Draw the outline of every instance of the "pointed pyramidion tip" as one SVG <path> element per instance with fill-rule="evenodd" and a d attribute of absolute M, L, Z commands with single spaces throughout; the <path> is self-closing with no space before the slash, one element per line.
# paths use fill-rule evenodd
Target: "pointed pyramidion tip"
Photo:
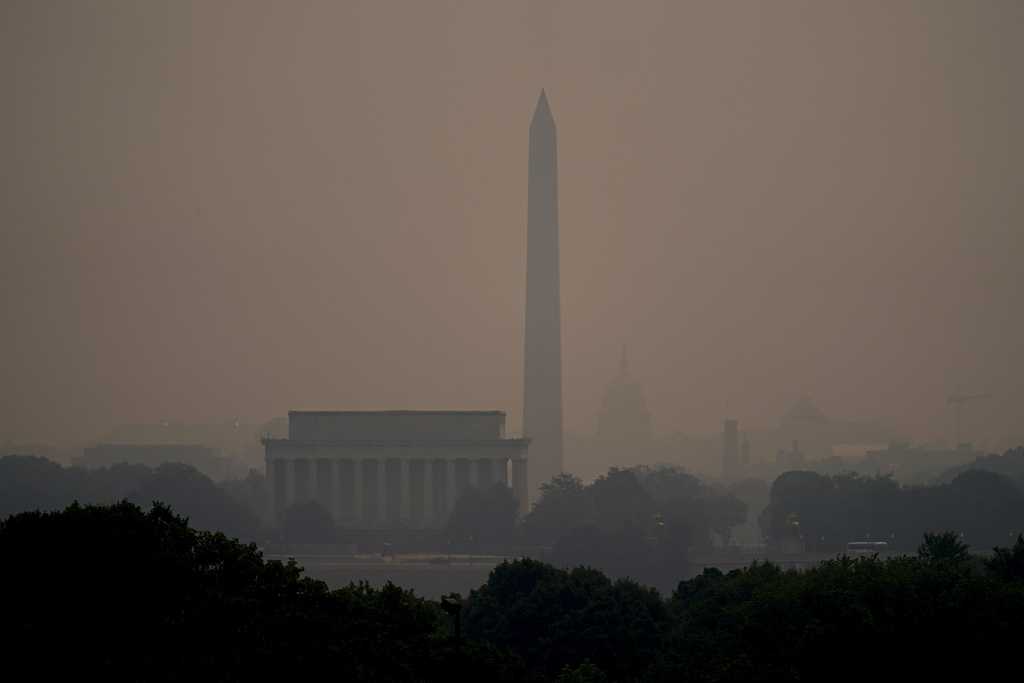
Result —
<path fill-rule="evenodd" d="M 543 117 L 549 119 L 553 119 L 545 90 L 542 88 L 538 99 L 533 118 L 535 119 Z"/>

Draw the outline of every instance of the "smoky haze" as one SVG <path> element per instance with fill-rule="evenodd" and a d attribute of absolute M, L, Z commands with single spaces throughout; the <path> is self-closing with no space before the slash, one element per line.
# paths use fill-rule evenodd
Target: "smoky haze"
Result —
<path fill-rule="evenodd" d="M 771 425 L 797 396 L 808 393 L 829 416 L 890 417 L 915 438 L 952 438 L 946 396 L 958 388 L 994 396 L 970 416 L 974 436 L 1018 435 L 1024 414 L 1022 289 L 1024 4 L 1016 2 L 409 2 L 283 3 L 271 2 L 8 2 L 0 9 L 0 127 L 6 143 L 0 161 L 0 441 L 88 439 L 115 423 L 279 415 L 296 408 L 455 408 L 507 410 L 517 430 L 521 412 L 528 125 L 539 90 L 546 88 L 558 126 L 565 417 L 568 432 L 588 433 L 624 344 L 660 431 L 715 432 L 726 414 L 752 425 Z"/>

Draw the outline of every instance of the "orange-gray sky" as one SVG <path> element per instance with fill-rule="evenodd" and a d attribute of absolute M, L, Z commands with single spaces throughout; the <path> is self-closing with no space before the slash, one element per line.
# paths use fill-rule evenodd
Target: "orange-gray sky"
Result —
<path fill-rule="evenodd" d="M 298 408 L 494 408 L 508 410 L 515 429 L 521 408 L 527 128 L 539 88 L 546 87 L 558 122 L 566 415 L 568 430 L 587 433 L 624 343 L 661 431 L 712 432 L 727 413 L 746 425 L 767 426 L 801 393 L 811 394 L 828 415 L 893 417 L 917 438 L 950 437 L 952 420 L 943 398 L 956 387 L 995 395 L 984 407 L 972 403 L 975 435 L 1024 434 L 1023 306 L 1024 2 L 712 2 L 221 2 L 6 2 L 0 8 L 0 127 L 4 141 L 0 164 L 0 441 L 84 439 L 122 422 L 267 417 Z"/>

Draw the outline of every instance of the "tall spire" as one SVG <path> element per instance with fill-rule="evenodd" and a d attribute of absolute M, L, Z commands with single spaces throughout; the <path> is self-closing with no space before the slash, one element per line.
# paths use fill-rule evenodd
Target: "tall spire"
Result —
<path fill-rule="evenodd" d="M 550 108 L 545 91 L 542 87 L 535 110 L 533 117 L 533 122 L 531 122 L 531 127 L 538 118 L 542 118 L 550 121 L 553 128 L 554 124 L 553 117 Z"/>
<path fill-rule="evenodd" d="M 525 334 L 523 427 L 525 436 L 531 439 L 529 450 L 529 482 L 531 495 L 535 497 L 540 485 L 563 471 L 563 456 L 560 297 L 556 127 L 546 94 L 542 89 L 531 122 L 529 132 L 528 220 L 527 231 L 527 284 Z"/>

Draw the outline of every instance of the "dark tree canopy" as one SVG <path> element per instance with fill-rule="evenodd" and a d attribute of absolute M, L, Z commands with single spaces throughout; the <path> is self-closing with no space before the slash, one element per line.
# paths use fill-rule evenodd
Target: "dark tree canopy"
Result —
<path fill-rule="evenodd" d="M 770 503 L 761 516 L 763 532 L 774 543 L 798 533 L 809 550 L 841 551 L 847 542 L 857 540 L 884 540 L 903 552 L 913 552 L 924 533 L 951 530 L 962 536 L 965 543 L 978 550 L 1009 544 L 1024 528 L 1024 492 L 1005 477 L 990 471 L 967 470 L 948 483 L 926 487 L 903 487 L 890 477 L 863 477 L 852 474 L 829 476 L 799 471 L 787 472 L 776 479 L 771 490 Z"/>
<path fill-rule="evenodd" d="M 31 510 L 59 510 L 76 501 L 81 503 L 108 504 L 127 499 L 147 507 L 155 501 L 166 503 L 190 520 L 193 527 L 220 531 L 243 538 L 255 539 L 265 535 L 265 529 L 254 511 L 226 493 L 225 489 L 191 466 L 178 463 L 169 463 L 153 468 L 144 465 L 124 464 L 94 469 L 61 466 L 46 459 L 33 456 L 0 456 L 0 517 Z"/>
<path fill-rule="evenodd" d="M 614 580 L 594 568 L 561 569 L 531 559 L 504 563 L 493 570 L 487 582 L 464 600 L 451 596 L 447 608 L 386 583 L 381 589 L 358 583 L 331 592 L 325 584 L 304 577 L 298 564 L 264 561 L 257 549 L 216 533 L 197 531 L 161 504 L 146 512 L 129 502 L 103 507 L 74 505 L 61 512 L 17 514 L 0 523 L 0 599 L 0 641 L 5 645 L 5 669 L 41 679 L 282 681 L 303 673 L 355 681 L 696 681 L 862 680 L 866 678 L 921 680 L 971 679 L 1013 669 L 1024 611 L 1024 536 L 1011 548 L 998 548 L 988 562 L 968 562 L 957 533 L 926 535 L 919 556 L 831 560 L 799 573 L 761 562 L 726 573 L 710 568 L 694 579 L 679 582 L 669 598 L 630 580 Z M 461 640 L 452 639 L 454 619 L 462 622 Z M 607 533 L 592 525 L 586 533 Z"/>
<path fill-rule="evenodd" d="M 286 542 L 294 544 L 327 544 L 335 542 L 338 538 L 338 532 L 331 514 L 317 501 L 304 501 L 290 506 L 285 512 L 283 522 L 283 537 Z"/>
<path fill-rule="evenodd" d="M 952 566 L 962 566 L 969 560 L 970 556 L 968 547 L 955 532 L 944 532 L 940 533 L 925 533 L 923 541 L 918 549 L 918 555 L 922 560 L 934 564 L 940 564 Z"/>
<path fill-rule="evenodd" d="M 540 545 L 553 545 L 560 537 L 573 528 L 586 523 L 594 517 L 590 509 L 590 500 L 585 494 L 585 488 L 579 477 L 563 472 L 542 485 L 540 497 L 523 523 L 524 533 L 530 542 Z"/>
<path fill-rule="evenodd" d="M 448 532 L 450 540 L 458 547 L 474 550 L 497 547 L 508 543 L 514 536 L 518 512 L 518 502 L 509 487 L 501 483 L 497 483 L 486 489 L 469 488 L 459 497 L 448 522 Z"/>
<path fill-rule="evenodd" d="M 668 626 L 668 610 L 657 592 L 626 580 L 613 581 L 598 571 L 581 568 L 565 571 L 531 560 L 503 564 L 496 568 L 485 585 L 470 594 L 465 611 L 465 629 L 468 636 L 509 648 L 520 655 L 535 675 L 554 678 L 568 667 L 577 667 L 588 661 L 613 680 L 628 680 L 645 669 L 655 656 L 661 633 Z"/>
<path fill-rule="evenodd" d="M 191 525 L 200 529 L 220 531 L 232 537 L 252 538 L 260 527 L 260 522 L 253 513 L 232 498 L 218 485 L 192 466 L 179 463 L 165 463 L 152 470 L 152 474 L 141 481 L 136 491 L 128 496 L 129 500 L 145 507 L 155 502 L 164 502 L 189 519 Z"/>
<path fill-rule="evenodd" d="M 1019 535 L 1012 549 L 998 547 L 994 549 L 993 556 L 987 561 L 986 566 L 993 575 L 1004 581 L 1024 582 L 1024 535 Z"/>
<path fill-rule="evenodd" d="M 486 644 L 469 644 L 456 652 L 447 635 L 447 619 L 435 604 L 389 584 L 377 589 L 361 583 L 330 592 L 324 583 L 303 577 L 299 565 L 263 560 L 256 548 L 214 533 L 196 531 L 165 507 L 156 505 L 148 513 L 127 502 L 108 507 L 72 506 L 60 513 L 21 513 L 0 523 L 0 601 L 5 606 L 0 628 L 7 672 L 25 672 L 40 680 L 290 680 L 299 672 L 330 672 L 332 679 L 360 681 L 437 680 L 450 676 L 502 681 L 523 680 L 515 659 Z"/>
<path fill-rule="evenodd" d="M 691 475 L 672 467 L 638 467 L 630 469 L 612 468 L 588 486 L 570 475 L 559 475 L 543 486 L 541 497 L 523 523 L 523 533 L 528 543 L 551 546 L 550 559 L 561 567 L 591 566 L 619 578 L 629 577 L 655 586 L 669 588 L 686 573 L 691 549 L 709 549 L 715 536 L 726 543 L 733 527 L 744 522 L 747 514 L 746 505 L 733 495 L 713 489 Z"/>

